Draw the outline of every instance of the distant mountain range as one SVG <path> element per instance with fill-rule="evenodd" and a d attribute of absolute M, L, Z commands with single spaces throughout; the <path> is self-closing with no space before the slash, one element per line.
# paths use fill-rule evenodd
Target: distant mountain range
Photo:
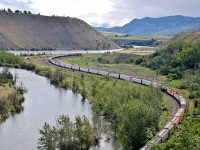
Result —
<path fill-rule="evenodd" d="M 95 27 L 96 30 L 100 31 L 109 32 L 113 32 L 126 34 L 135 35 L 175 35 L 175 34 L 196 28 L 200 27 L 200 17 L 189 17 L 178 15 L 174 16 L 171 16 L 155 18 L 146 17 L 142 19 L 135 19 L 121 27 L 106 28 L 100 27 Z"/>
<path fill-rule="evenodd" d="M 116 44 L 108 39 L 100 33 L 95 30 L 85 22 L 79 19 L 67 17 L 58 17 L 52 16 L 52 17 L 36 15 L 28 14 L 21 14 L 4 12 L 0 12 L 0 49 L 13 50 L 22 50 L 26 49 L 31 50 L 60 50 L 87 49 L 91 49 L 95 50 L 102 49 L 113 49 L 120 48 Z"/>

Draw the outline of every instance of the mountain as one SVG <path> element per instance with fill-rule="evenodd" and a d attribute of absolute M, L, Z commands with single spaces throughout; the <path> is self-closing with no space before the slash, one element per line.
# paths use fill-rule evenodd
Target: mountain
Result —
<path fill-rule="evenodd" d="M 55 49 L 59 50 L 64 49 L 62 50 L 72 49 L 70 50 L 77 49 L 113 49 L 120 48 L 116 44 L 109 40 L 100 33 L 93 29 L 93 28 L 83 21 L 75 18 L 66 17 L 44 16 L 28 14 L 18 14 L 14 13 L 0 12 L 0 49 L 17 50 L 29 49 L 30 50 L 38 50 Z"/>
<path fill-rule="evenodd" d="M 155 18 L 146 17 L 142 19 L 135 19 L 121 27 L 105 28 L 99 27 L 94 28 L 99 31 L 114 32 L 126 34 L 135 35 L 174 35 L 183 31 L 198 27 L 200 27 L 200 17 L 189 17 L 178 15 L 175 16 L 169 16 L 165 17 Z"/>

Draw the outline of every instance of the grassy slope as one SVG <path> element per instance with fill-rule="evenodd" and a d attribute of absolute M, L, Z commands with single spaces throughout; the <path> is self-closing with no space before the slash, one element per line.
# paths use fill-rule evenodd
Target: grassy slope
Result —
<path fill-rule="evenodd" d="M 171 42 L 184 42 L 195 43 L 199 43 L 200 41 L 200 32 L 196 32 L 194 33 L 182 33 L 177 35 L 173 38 L 169 41 Z"/>
<path fill-rule="evenodd" d="M 157 76 L 156 72 L 150 69 L 142 67 L 132 64 L 121 63 L 119 64 L 111 64 L 107 63 L 103 64 L 98 62 L 97 59 L 97 58 L 101 56 L 101 54 L 84 54 L 83 57 L 79 57 L 61 58 L 55 60 L 57 60 L 64 63 L 68 63 L 80 66 L 81 67 L 91 68 L 92 69 L 103 70 L 115 73 L 120 73 L 136 77 L 141 78 L 143 78 L 158 81 L 164 81 L 164 78 L 160 76 Z M 107 58 L 109 59 L 113 59 L 114 58 Z M 112 57 L 112 55 L 110 56 Z"/>

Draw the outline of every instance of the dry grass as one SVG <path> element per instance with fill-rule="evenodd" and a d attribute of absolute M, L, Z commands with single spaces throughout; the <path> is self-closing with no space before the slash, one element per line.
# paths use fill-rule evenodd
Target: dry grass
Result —
<path fill-rule="evenodd" d="M 5 84 L 5 85 L 0 86 L 0 98 L 5 97 L 6 97 L 10 94 L 14 92 L 14 87 L 13 86 L 9 86 L 9 84 Z"/>
<path fill-rule="evenodd" d="M 66 17 L 54 17 L 34 15 L 29 15 L 7 14 L 0 11 L 0 21 L 1 19 L 0 27 L 0 49 L 10 49 L 8 48 L 16 49 L 33 49 L 31 48 L 40 49 L 60 49 L 58 50 L 65 49 L 63 50 L 70 49 L 112 49 L 119 48 L 115 43 L 109 40 L 102 35 L 97 32 L 87 24 L 83 21 L 75 18 Z"/>
<path fill-rule="evenodd" d="M 148 55 L 149 55 L 155 52 L 158 48 L 153 47 L 151 48 L 129 48 L 122 51 L 118 51 L 117 53 L 125 53 L 137 55 L 141 56 Z"/>
<path fill-rule="evenodd" d="M 173 38 L 172 37 L 171 42 L 186 42 L 195 43 L 199 43 L 200 41 L 200 32 L 196 32 L 194 33 L 185 33 L 179 34 Z"/>

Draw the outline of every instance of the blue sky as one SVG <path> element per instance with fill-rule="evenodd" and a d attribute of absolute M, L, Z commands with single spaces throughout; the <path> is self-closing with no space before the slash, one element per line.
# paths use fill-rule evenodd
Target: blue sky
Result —
<path fill-rule="evenodd" d="M 10 8 L 13 10 L 19 9 L 20 10 L 26 10 L 30 11 L 34 13 L 39 13 L 39 12 L 43 15 L 52 15 L 67 16 L 79 18 L 85 21 L 91 25 L 100 26 L 121 26 L 135 18 L 152 17 L 157 17 L 175 15 L 183 15 L 187 16 L 200 17 L 200 10 L 199 8 L 200 4 L 200 0 L 0 0 L 0 9 L 4 9 Z"/>

